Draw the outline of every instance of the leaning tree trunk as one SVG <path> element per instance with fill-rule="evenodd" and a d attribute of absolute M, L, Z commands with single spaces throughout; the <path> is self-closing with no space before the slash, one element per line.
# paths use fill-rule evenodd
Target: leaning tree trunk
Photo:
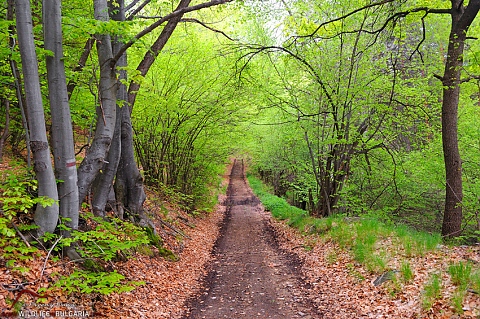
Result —
<path fill-rule="evenodd" d="M 47 138 L 42 98 L 38 70 L 38 66 L 32 27 L 32 21 L 30 4 L 30 0 L 16 0 L 16 23 L 24 77 L 24 82 L 31 142 L 30 143 L 34 161 L 34 169 L 38 182 L 38 197 L 46 197 L 56 200 L 54 204 L 49 206 L 37 205 L 34 220 L 39 227 L 38 234 L 42 235 L 46 232 L 54 233 L 57 224 L 59 212 L 57 186 L 51 162 L 50 151 Z"/>
<path fill-rule="evenodd" d="M 153 63 L 158 55 L 163 49 L 183 16 L 183 14 L 181 14 L 169 20 L 163 29 L 161 33 L 155 42 L 147 52 L 142 60 L 138 65 L 137 70 L 141 76 L 145 76 L 148 72 Z M 140 88 L 140 83 L 133 80 L 130 84 L 128 91 L 128 102 L 131 109 L 134 106 L 137 94 Z M 175 11 L 188 7 L 191 1 L 192 0 L 181 0 L 177 7 Z"/>
<path fill-rule="evenodd" d="M 52 125 L 51 139 L 52 143 L 56 176 L 60 181 L 58 185 L 58 193 L 60 200 L 60 216 L 70 219 L 65 223 L 72 229 L 77 229 L 79 216 L 79 204 L 77 180 L 77 175 L 72 124 L 68 98 L 67 85 L 63 57 L 61 14 L 61 2 L 57 0 L 44 0 L 43 5 L 44 37 L 44 48 L 53 52 L 53 56 L 47 56 L 46 60 L 49 95 Z"/>
<path fill-rule="evenodd" d="M 27 121 L 26 115 L 25 104 L 25 98 L 22 92 L 21 80 L 19 74 L 18 67 L 16 61 L 12 58 L 9 60 L 13 78 L 15 85 L 15 89 L 16 93 L 22 121 L 22 125 L 24 129 L 25 133 L 25 138 L 27 153 L 27 165 L 29 169 L 31 166 L 31 159 L 30 140 Z M 14 0 L 7 0 L 7 13 L 6 18 L 9 22 L 14 20 L 14 9 L 15 5 Z M 9 35 L 9 45 L 13 51 L 16 41 L 15 32 L 15 27 L 11 24 L 8 29 Z"/>
<path fill-rule="evenodd" d="M 461 232 L 462 216 L 462 200 L 463 196 L 462 181 L 462 164 L 458 148 L 457 125 L 459 97 L 460 93 L 461 69 L 463 65 L 463 54 L 467 30 L 475 18 L 480 8 L 480 0 L 470 1 L 467 7 L 464 7 L 463 0 L 452 0 L 452 24 L 449 39 L 447 58 L 444 75 L 441 79 L 443 86 L 442 119 L 442 135 L 443 149 L 446 173 L 446 193 L 444 217 L 442 227 L 442 235 L 448 237 L 458 236 Z"/>
<path fill-rule="evenodd" d="M 78 169 L 79 203 L 83 202 L 88 192 L 90 187 L 105 163 L 114 133 L 116 118 L 116 101 L 117 83 L 111 43 L 112 43 L 110 35 L 105 34 L 101 35 L 96 35 L 97 43 L 96 41 L 100 71 L 99 98 L 99 104 L 97 107 L 97 120 L 94 139 L 84 159 Z M 109 21 L 107 0 L 94 0 L 94 9 L 95 19 L 103 21 Z"/>
<path fill-rule="evenodd" d="M 136 217 L 143 224 L 149 224 L 149 221 L 143 209 L 143 204 L 146 198 L 144 190 L 143 179 L 137 167 L 134 154 L 133 133 L 130 114 L 135 102 L 136 95 L 140 87 L 139 82 L 131 81 L 128 91 L 128 98 L 129 108 L 125 107 L 122 110 L 121 145 L 122 145 L 120 162 L 117 173 L 115 184 L 115 192 L 121 214 L 125 210 Z M 179 15 L 169 20 L 159 36 L 137 68 L 141 75 L 145 76 L 159 53 L 164 47 L 170 37 L 181 19 L 183 15 Z M 176 10 L 187 7 L 192 0 L 181 0 Z"/>

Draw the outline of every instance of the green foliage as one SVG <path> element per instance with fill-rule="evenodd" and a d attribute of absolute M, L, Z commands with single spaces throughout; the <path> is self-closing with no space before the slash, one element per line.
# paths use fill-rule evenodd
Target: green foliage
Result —
<path fill-rule="evenodd" d="M 141 228 L 129 222 L 112 217 L 106 218 L 96 217 L 89 213 L 83 215 L 90 230 L 82 231 L 70 231 L 71 237 L 61 239 L 56 248 L 61 249 L 75 244 L 76 249 L 84 259 L 83 270 L 76 270 L 68 276 L 61 276 L 53 287 L 60 288 L 69 294 L 75 292 L 108 294 L 125 292 L 133 290 L 136 286 L 145 284 L 144 282 L 126 281 L 124 276 L 116 272 L 105 272 L 106 263 L 131 257 L 135 251 L 150 255 L 149 244 L 157 247 L 162 255 L 172 260 L 177 257 L 170 251 L 162 246 L 162 240 L 149 228 Z M 51 240 L 57 237 L 54 233 Z"/>
<path fill-rule="evenodd" d="M 404 251 L 405 256 L 409 257 L 417 255 L 423 255 L 438 248 L 438 247 L 442 242 L 442 236 L 438 233 L 434 233 L 432 234 L 424 232 L 421 232 L 410 229 L 403 225 L 399 225 L 395 229 L 396 234 L 399 239 Z"/>
<path fill-rule="evenodd" d="M 37 181 L 26 172 L 14 172 L 7 172 L 7 177 L 2 186 L 2 193 L 3 197 L 2 200 L 4 216 L 11 221 L 18 213 L 28 213 L 35 205 L 39 204 L 45 207 L 53 204 L 55 200 L 44 197 L 34 197 L 34 193 L 37 189 Z"/>
<path fill-rule="evenodd" d="M 432 307 L 436 300 L 440 298 L 441 294 L 442 284 L 441 275 L 437 273 L 432 273 L 424 287 L 422 297 L 422 306 L 424 310 L 428 310 Z"/>
<path fill-rule="evenodd" d="M 14 266 L 16 262 L 33 259 L 38 251 L 36 247 L 26 244 L 22 239 L 18 237 L 13 223 L 18 223 L 17 217 L 31 213 L 35 205 L 41 205 L 46 206 L 54 204 L 54 200 L 42 197 L 35 197 L 35 193 L 37 188 L 37 183 L 27 170 L 19 168 L 14 171 L 10 171 L 6 172 L 7 175 L 1 185 L 1 199 L 2 209 L 0 212 L 0 248 L 2 252 L 1 257 L 6 260 L 6 265 L 10 267 Z M 36 225 L 18 225 L 18 231 L 26 231 L 36 229 Z"/>
<path fill-rule="evenodd" d="M 100 217 L 94 217 L 91 213 L 84 216 L 93 225 L 91 230 L 83 231 L 79 231 L 75 230 L 71 232 L 71 237 L 63 238 L 59 247 L 67 247 L 74 243 L 80 244 L 80 254 L 87 259 L 98 259 L 104 262 L 113 260 L 119 257 L 126 258 L 137 248 L 143 245 L 149 244 L 150 240 L 147 233 L 141 228 L 129 222 L 112 217 L 107 220 Z"/>
<path fill-rule="evenodd" d="M 162 52 L 157 58 L 152 70 L 157 75 L 153 78 L 145 78 L 142 82 L 142 86 L 145 90 L 139 91 L 132 115 L 132 120 L 135 131 L 134 142 L 137 157 L 143 169 L 146 183 L 181 195 L 180 202 L 188 212 L 196 210 L 211 211 L 214 202 L 211 190 L 218 187 L 218 176 L 222 174 L 225 163 L 235 146 L 232 140 L 238 134 L 236 126 L 249 113 L 236 98 L 244 91 L 241 85 L 237 86 L 230 62 L 234 63 L 233 56 L 218 54 L 218 39 L 211 34 L 192 28 L 187 31 L 178 29 L 179 36 L 171 39 L 167 53 Z M 212 76 L 212 69 L 223 70 Z"/>
<path fill-rule="evenodd" d="M 457 289 L 452 296 L 451 301 L 451 303 L 456 313 L 461 314 L 463 314 L 463 303 L 466 293 L 466 291 L 465 290 Z"/>
<path fill-rule="evenodd" d="M 125 277 L 116 271 L 110 272 L 94 272 L 79 270 L 75 270 L 70 276 L 63 276 L 58 279 L 52 287 L 60 288 L 68 294 L 78 292 L 87 294 L 94 293 L 99 293 L 105 295 L 116 293 L 128 292 L 134 289 L 138 286 L 146 284 L 145 282 L 125 281 Z"/>
<path fill-rule="evenodd" d="M 460 261 L 460 262 L 449 265 L 448 272 L 451 277 L 452 282 L 458 287 L 452 297 L 451 301 L 452 305 L 457 313 L 462 314 L 463 312 L 463 302 L 468 289 L 470 289 L 475 292 L 478 292 L 480 287 L 480 268 L 475 269 L 473 264 L 470 262 L 466 262 Z"/>

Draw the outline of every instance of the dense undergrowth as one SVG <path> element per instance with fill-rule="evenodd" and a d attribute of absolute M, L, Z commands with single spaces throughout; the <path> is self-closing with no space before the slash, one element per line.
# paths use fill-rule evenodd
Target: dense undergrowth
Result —
<path fill-rule="evenodd" d="M 396 294 L 403 285 L 410 283 L 415 279 L 415 273 L 413 264 L 416 257 L 436 252 L 444 247 L 440 234 L 418 231 L 402 224 L 396 224 L 392 222 L 383 222 L 379 217 L 372 214 L 366 214 L 361 217 L 351 217 L 341 214 L 337 214 L 324 218 L 313 218 L 305 211 L 289 205 L 286 200 L 271 194 L 271 189 L 254 176 L 247 175 L 249 184 L 266 209 L 271 212 L 274 218 L 285 221 L 289 225 L 305 235 L 318 235 L 322 241 L 331 241 L 350 254 L 356 264 L 360 265 L 369 272 L 378 275 L 383 279 L 392 281 L 390 288 L 392 294 Z M 480 293 L 480 266 L 473 261 L 451 262 L 447 270 L 451 281 L 456 287 L 456 291 L 450 301 L 456 313 L 462 313 L 462 303 L 467 292 Z M 424 284 L 422 296 L 422 306 L 425 311 L 431 309 L 435 302 L 441 295 L 442 286 L 441 269 L 435 269 Z M 328 263 L 334 263 L 337 258 L 336 252 L 330 252 L 325 257 Z M 352 269 L 351 274 L 361 280 L 365 279 L 359 272 Z M 312 245 L 306 239 L 304 249 L 312 249 Z M 394 270 L 392 264 L 398 265 Z"/>

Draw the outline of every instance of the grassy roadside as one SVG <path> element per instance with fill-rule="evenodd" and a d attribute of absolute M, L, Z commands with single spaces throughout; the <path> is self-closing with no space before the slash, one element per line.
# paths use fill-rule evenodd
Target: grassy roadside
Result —
<path fill-rule="evenodd" d="M 370 274 L 381 279 L 376 283 L 385 287 L 394 299 L 403 292 L 407 286 L 419 285 L 419 304 L 423 311 L 431 311 L 440 304 L 444 304 L 446 308 L 459 315 L 480 315 L 480 263 L 466 253 L 460 258 L 449 258 L 449 252 L 451 248 L 442 244 L 441 235 L 415 231 L 403 225 L 385 224 L 374 216 L 350 217 L 339 215 L 320 219 L 311 217 L 304 211 L 295 207 L 291 207 L 285 200 L 269 193 L 269 189 L 259 180 L 252 176 L 248 176 L 248 181 L 254 192 L 263 204 L 266 210 L 270 211 L 275 219 L 284 220 L 289 226 L 298 230 L 301 234 L 318 236 L 319 240 L 325 242 L 332 242 L 350 255 L 355 266 L 360 266 Z M 324 254 L 324 258 L 328 264 L 336 263 L 337 255 L 335 250 Z M 477 313 L 472 312 L 466 302 L 471 302 L 472 298 L 478 304 Z M 426 265 L 425 260 L 430 260 L 431 255 L 442 262 Z M 351 274 L 361 281 L 365 279 L 352 269 Z M 475 257 L 475 250 L 465 247 L 465 252 L 471 252 Z M 351 263 L 345 266 L 353 267 Z M 422 267 L 417 266 L 424 263 Z M 303 246 L 308 249 L 308 245 Z"/>

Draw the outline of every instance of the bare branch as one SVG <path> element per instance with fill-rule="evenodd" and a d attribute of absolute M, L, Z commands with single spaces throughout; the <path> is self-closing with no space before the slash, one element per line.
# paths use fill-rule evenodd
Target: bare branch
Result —
<path fill-rule="evenodd" d="M 422 63 L 424 63 L 423 54 L 419 51 L 421 45 L 422 45 L 426 38 L 425 23 L 425 19 L 428 14 L 429 13 L 425 12 L 421 19 L 422 25 L 422 38 L 420 42 L 417 45 L 415 49 L 412 53 L 409 58 L 409 60 L 412 60 L 413 56 L 415 53 L 417 51 L 421 59 Z"/>
<path fill-rule="evenodd" d="M 478 75 L 473 75 L 475 76 L 470 76 L 466 78 L 462 79 L 461 78 L 461 83 L 465 83 L 473 80 L 479 80 L 480 82 L 480 76 Z"/>
<path fill-rule="evenodd" d="M 140 2 L 140 0 L 133 0 L 130 4 L 125 7 L 125 10 L 129 10 L 135 6 L 136 4 Z M 147 0 L 144 2 L 149 2 L 152 0 Z"/>
<path fill-rule="evenodd" d="M 413 8 L 408 10 L 397 12 L 392 15 L 386 19 L 384 23 L 379 28 L 372 30 L 361 29 L 348 31 L 344 31 L 327 38 L 333 38 L 343 34 L 362 32 L 369 34 L 378 34 L 385 30 L 390 23 L 395 22 L 402 18 L 406 17 L 408 15 L 413 13 L 424 12 L 424 17 L 423 15 L 422 20 L 429 14 L 451 14 L 452 9 L 437 9 L 425 7 L 421 7 L 417 8 Z M 321 23 L 311 34 L 302 36 L 295 36 L 294 39 L 307 38 L 312 38 L 321 28 L 338 21 L 343 20 L 357 13 L 373 7 L 381 6 L 382 5 L 393 2 L 395 0 L 386 0 L 375 3 L 359 8 L 348 13 L 340 17 Z"/>
<path fill-rule="evenodd" d="M 237 41 L 226 34 L 226 33 L 220 30 L 213 28 L 209 26 L 205 23 L 197 19 L 191 18 L 184 18 L 186 19 L 181 19 L 180 22 L 190 22 L 197 23 L 210 30 L 214 32 L 222 34 L 225 37 L 231 41 Z"/>
<path fill-rule="evenodd" d="M 384 0 L 377 3 L 373 3 L 360 8 L 354 10 L 342 16 L 329 21 L 323 23 L 318 26 L 311 34 L 304 36 L 299 36 L 299 38 L 313 37 L 322 27 L 324 27 L 329 24 L 334 23 L 334 22 L 343 20 L 357 13 L 365 10 L 370 8 L 379 6 L 396 1 L 394 0 Z"/>

